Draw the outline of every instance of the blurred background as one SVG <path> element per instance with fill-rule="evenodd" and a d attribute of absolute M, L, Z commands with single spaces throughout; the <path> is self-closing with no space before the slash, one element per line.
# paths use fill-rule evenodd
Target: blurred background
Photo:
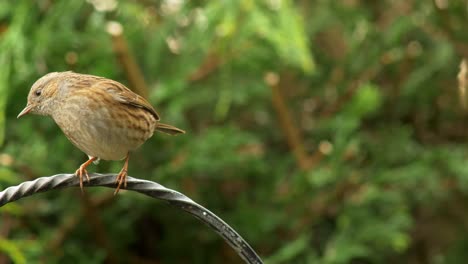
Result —
<path fill-rule="evenodd" d="M 468 256 L 468 116 L 463 106 L 467 70 L 460 70 L 460 62 L 468 56 L 468 2 L 464 0 L 232 0 L 214 1 L 160 0 L 94 0 L 80 1 L 58 0 L 2 0 L 0 7 L 0 189 L 42 176 L 73 172 L 88 158 L 70 143 L 50 117 L 30 116 L 17 120 L 16 116 L 25 105 L 28 91 L 36 79 L 49 72 L 70 70 L 107 77 L 119 81 L 148 98 L 166 122 L 186 130 L 188 134 L 172 137 L 158 133 L 132 155 L 128 175 L 155 181 L 182 192 L 220 216 L 240 233 L 268 263 L 464 263 Z M 122 191 L 116 198 L 110 188 L 88 188 L 83 196 L 77 187 L 36 195 L 8 205 L 0 209 L 0 263 L 204 263 L 241 263 L 239 257 L 217 234 L 194 218 L 175 208 L 136 193 Z M 89 167 L 90 172 L 119 172 L 123 162 L 105 162 Z"/>

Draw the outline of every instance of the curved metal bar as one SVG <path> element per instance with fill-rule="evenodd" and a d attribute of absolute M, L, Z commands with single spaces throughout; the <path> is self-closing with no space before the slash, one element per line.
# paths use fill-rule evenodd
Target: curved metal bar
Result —
<path fill-rule="evenodd" d="M 127 187 L 124 189 L 135 191 L 157 199 L 163 200 L 191 214 L 210 227 L 224 239 L 237 253 L 246 263 L 253 264 L 258 264 L 263 263 L 261 259 L 248 243 L 231 227 L 216 215 L 181 193 L 163 186 L 155 182 L 127 177 Z M 60 174 L 52 176 L 39 178 L 35 180 L 24 182 L 16 186 L 10 187 L 0 192 L 0 207 L 6 204 L 37 193 L 62 188 L 79 186 L 79 179 L 73 174 Z M 115 188 L 115 184 L 116 174 L 90 174 L 90 182 L 84 181 L 84 186 L 102 186 Z"/>

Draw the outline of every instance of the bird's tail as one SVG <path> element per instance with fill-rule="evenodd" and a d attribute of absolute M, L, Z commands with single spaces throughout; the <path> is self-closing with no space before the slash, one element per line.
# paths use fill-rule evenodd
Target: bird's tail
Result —
<path fill-rule="evenodd" d="M 162 123 L 158 123 L 156 126 L 156 130 L 164 133 L 172 135 L 176 135 L 182 133 L 182 134 L 186 132 L 185 131 L 170 125 Z"/>

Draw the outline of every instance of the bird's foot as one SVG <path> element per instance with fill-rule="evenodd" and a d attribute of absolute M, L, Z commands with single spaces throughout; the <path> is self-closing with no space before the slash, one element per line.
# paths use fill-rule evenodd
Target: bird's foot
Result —
<path fill-rule="evenodd" d="M 88 183 L 90 182 L 90 178 L 86 169 L 92 162 L 98 159 L 99 158 L 94 157 L 90 157 L 89 160 L 84 163 L 75 171 L 75 174 L 78 178 L 79 176 L 80 184 L 80 188 L 82 193 L 84 192 L 83 185 L 83 175 L 86 176 Z"/>
<path fill-rule="evenodd" d="M 79 177 L 80 183 L 80 188 L 83 194 L 84 191 L 83 186 L 83 175 L 85 175 L 88 182 L 90 181 L 90 179 L 87 170 L 84 168 L 86 168 L 85 164 L 83 164 L 76 170 L 75 175 Z"/>
<path fill-rule="evenodd" d="M 127 186 L 127 169 L 124 167 L 117 176 L 115 182 L 118 184 L 116 190 L 115 189 L 114 195 L 115 195 L 119 192 L 121 185 L 122 187 L 122 183 L 124 184 L 124 188 L 128 187 Z"/>
<path fill-rule="evenodd" d="M 128 152 L 125 158 L 125 161 L 124 165 L 122 169 L 117 176 L 115 182 L 118 184 L 116 189 L 114 193 L 115 196 L 119 191 L 122 184 L 123 182 L 124 184 L 124 188 L 128 187 L 127 186 L 127 175 L 128 167 L 129 155 Z"/>

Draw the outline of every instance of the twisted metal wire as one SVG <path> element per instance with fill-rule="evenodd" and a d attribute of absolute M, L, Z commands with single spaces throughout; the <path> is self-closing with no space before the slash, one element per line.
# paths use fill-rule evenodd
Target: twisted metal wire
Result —
<path fill-rule="evenodd" d="M 127 187 L 124 189 L 135 191 L 154 198 L 166 201 L 170 204 L 185 211 L 194 216 L 210 227 L 224 239 L 237 253 L 246 263 L 253 264 L 258 264 L 263 263 L 261 259 L 248 243 L 231 227 L 216 215 L 181 193 L 163 186 L 155 182 L 127 177 Z M 39 178 L 35 180 L 24 182 L 16 186 L 10 187 L 0 192 L 0 207 L 6 204 L 37 193 L 62 188 L 79 186 L 79 179 L 73 174 L 60 174 L 52 176 Z M 84 186 L 102 186 L 115 188 L 116 174 L 90 174 L 90 182 L 84 181 Z"/>

